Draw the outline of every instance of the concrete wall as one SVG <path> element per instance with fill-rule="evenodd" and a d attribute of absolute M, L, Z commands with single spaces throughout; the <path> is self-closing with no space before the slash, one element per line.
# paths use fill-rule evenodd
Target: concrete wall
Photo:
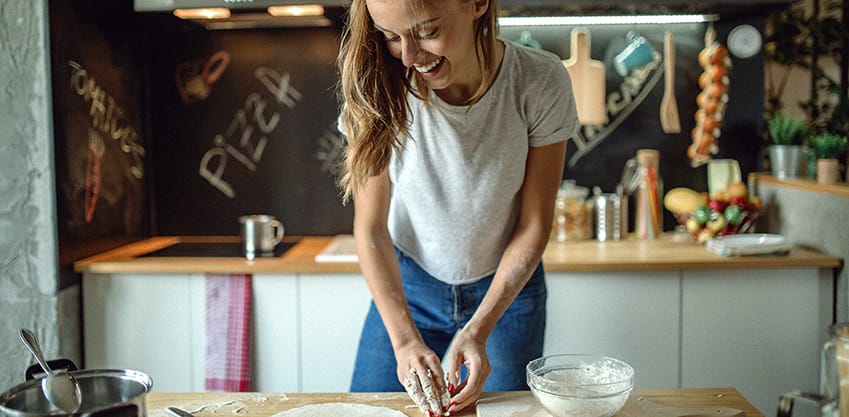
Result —
<path fill-rule="evenodd" d="M 780 185 L 760 183 L 756 185 L 756 193 L 764 201 L 764 213 L 758 222 L 757 231 L 783 234 L 791 244 L 813 248 L 827 254 L 849 260 L 849 197 Z M 849 321 L 849 269 L 845 265 L 837 274 L 835 297 L 836 322 Z"/>
<path fill-rule="evenodd" d="M 0 391 L 5 391 L 23 381 L 25 366 L 35 361 L 19 339 L 18 332 L 21 327 L 33 329 L 41 340 L 45 353 L 49 358 L 66 357 L 80 363 L 79 288 L 75 286 L 60 290 L 58 276 L 53 154 L 52 118 L 50 88 L 47 0 L 0 0 L 0 118 Z"/>

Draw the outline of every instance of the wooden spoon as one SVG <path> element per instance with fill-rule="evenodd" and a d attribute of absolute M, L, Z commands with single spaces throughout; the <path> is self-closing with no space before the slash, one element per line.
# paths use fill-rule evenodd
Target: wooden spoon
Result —
<path fill-rule="evenodd" d="M 665 87 L 660 109 L 660 116 L 663 133 L 672 134 L 681 133 L 681 128 L 679 114 L 674 88 L 675 78 L 675 48 L 673 36 L 671 31 L 666 31 L 664 41 Z"/>

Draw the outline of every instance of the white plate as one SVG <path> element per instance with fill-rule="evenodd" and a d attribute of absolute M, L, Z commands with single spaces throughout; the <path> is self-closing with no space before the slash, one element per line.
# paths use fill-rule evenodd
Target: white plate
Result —
<path fill-rule="evenodd" d="M 709 240 L 706 244 L 707 249 L 721 256 L 731 256 L 754 255 L 785 253 L 791 248 L 785 242 L 784 235 L 772 234 L 741 234 L 725 236 Z"/>

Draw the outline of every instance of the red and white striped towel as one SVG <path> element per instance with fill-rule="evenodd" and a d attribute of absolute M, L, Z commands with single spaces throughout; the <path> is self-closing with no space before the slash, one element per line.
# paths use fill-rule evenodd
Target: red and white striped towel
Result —
<path fill-rule="evenodd" d="M 205 281 L 206 303 L 206 370 L 205 387 L 207 391 L 246 392 L 252 390 L 252 345 L 251 341 L 252 275 L 221 275 L 207 274 Z"/>

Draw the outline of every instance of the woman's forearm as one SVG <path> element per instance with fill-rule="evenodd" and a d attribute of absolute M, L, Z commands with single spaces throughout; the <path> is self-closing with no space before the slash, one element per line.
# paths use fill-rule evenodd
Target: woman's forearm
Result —
<path fill-rule="evenodd" d="M 394 349 L 414 341 L 422 341 L 411 317 L 404 291 L 393 243 L 387 227 L 387 220 L 391 187 L 388 173 L 384 172 L 369 179 L 364 187 L 354 193 L 355 214 L 354 223 L 354 235 L 360 267 L 379 313 L 388 332 Z"/>
<path fill-rule="evenodd" d="M 422 341 L 420 336 L 411 317 L 409 307 L 404 292 L 395 251 L 388 233 L 355 233 L 356 244 L 360 267 L 374 301 L 389 334 L 394 349 L 413 341 Z"/>

